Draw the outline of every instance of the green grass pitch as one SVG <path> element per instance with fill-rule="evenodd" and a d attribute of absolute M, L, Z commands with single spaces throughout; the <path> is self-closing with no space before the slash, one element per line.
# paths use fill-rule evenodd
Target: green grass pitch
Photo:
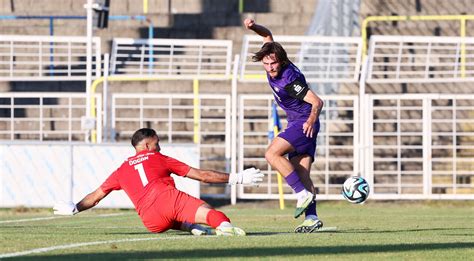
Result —
<path fill-rule="evenodd" d="M 313 260 L 317 259 L 338 260 L 374 260 L 379 259 L 402 260 L 471 260 L 474 255 L 474 201 L 372 202 L 362 205 L 355 205 L 345 202 L 319 202 L 318 211 L 326 229 L 313 234 L 296 234 L 292 232 L 294 228 L 302 219 L 296 220 L 292 217 L 294 202 L 288 202 L 285 210 L 278 210 L 278 202 L 270 201 L 261 203 L 241 203 L 235 206 L 226 206 L 219 208 L 229 216 L 234 224 L 246 230 L 248 235 L 244 237 L 191 236 L 183 232 L 171 231 L 161 234 L 151 234 L 144 228 L 135 212 L 131 210 L 109 210 L 99 209 L 84 212 L 72 217 L 59 217 L 51 215 L 51 210 L 40 210 L 6 209 L 0 210 L 0 258 L 16 255 L 15 259 L 28 260 L 85 260 L 168 259 L 230 259 Z"/>

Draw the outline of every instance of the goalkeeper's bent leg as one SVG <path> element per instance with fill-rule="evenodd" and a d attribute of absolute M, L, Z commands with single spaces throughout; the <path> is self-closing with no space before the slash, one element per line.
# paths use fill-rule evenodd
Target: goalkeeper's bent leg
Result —
<path fill-rule="evenodd" d="M 206 220 L 208 225 L 214 228 L 216 228 L 222 224 L 224 222 L 229 222 L 230 224 L 230 219 L 223 213 L 219 211 L 212 209 L 210 209 L 207 215 Z"/>
<path fill-rule="evenodd" d="M 175 222 L 174 227 L 173 225 L 172 229 L 184 231 L 188 232 L 193 235 L 198 236 L 206 235 L 210 235 L 212 234 L 212 230 L 209 228 L 202 226 L 198 224 L 194 224 L 186 222 Z"/>
<path fill-rule="evenodd" d="M 235 227 L 230 223 L 230 219 L 223 213 L 219 211 L 212 209 L 208 212 L 207 218 L 207 222 L 211 227 L 215 228 L 216 235 L 221 236 L 244 236 L 246 235 L 245 231 L 239 228 Z"/>

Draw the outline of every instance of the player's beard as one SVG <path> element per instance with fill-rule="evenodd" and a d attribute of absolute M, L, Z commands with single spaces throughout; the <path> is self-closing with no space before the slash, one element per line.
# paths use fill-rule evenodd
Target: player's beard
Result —
<path fill-rule="evenodd" d="M 271 78 L 276 78 L 278 76 L 279 72 L 275 70 L 271 70 L 273 71 L 268 71 L 268 75 L 269 74 Z"/>

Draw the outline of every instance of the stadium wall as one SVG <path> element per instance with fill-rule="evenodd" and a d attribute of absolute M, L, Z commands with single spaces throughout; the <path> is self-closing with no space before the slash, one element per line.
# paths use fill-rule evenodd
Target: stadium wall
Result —
<path fill-rule="evenodd" d="M 135 154 L 133 148 L 127 144 L 117 144 L 95 145 L 80 143 L 63 143 L 1 142 L 0 147 L 0 167 L 1 171 L 0 180 L 0 207 L 52 207 L 57 201 L 78 201 L 94 190 L 128 157 Z M 199 168 L 199 152 L 197 146 L 190 144 L 173 144 L 173 146 L 161 144 L 162 153 L 173 157 L 188 164 L 193 167 Z M 124 191 L 118 191 L 113 193 L 101 202 L 98 207 L 109 208 L 134 208 Z M 174 176 L 177 188 L 187 192 L 196 197 L 200 197 L 200 187 L 199 182 L 184 178 Z"/>

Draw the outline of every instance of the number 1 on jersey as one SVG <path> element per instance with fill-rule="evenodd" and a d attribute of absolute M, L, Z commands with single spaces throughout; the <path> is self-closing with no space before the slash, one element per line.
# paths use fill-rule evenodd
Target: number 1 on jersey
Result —
<path fill-rule="evenodd" d="M 139 174 L 140 179 L 144 187 L 148 184 L 148 180 L 146 176 L 146 174 L 144 170 L 143 165 L 141 162 L 140 164 L 138 164 L 134 166 L 135 170 L 137 170 Z"/>

